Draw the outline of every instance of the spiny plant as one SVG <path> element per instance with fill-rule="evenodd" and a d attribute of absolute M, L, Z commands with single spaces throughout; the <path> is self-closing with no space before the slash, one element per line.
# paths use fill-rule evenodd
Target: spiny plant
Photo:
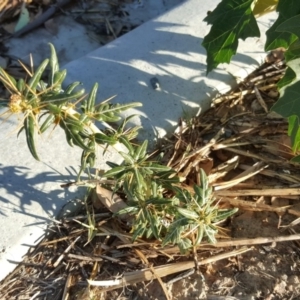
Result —
<path fill-rule="evenodd" d="M 67 74 L 66 70 L 60 70 L 54 46 L 50 44 L 51 54 L 50 58 L 43 61 L 36 71 L 30 71 L 23 65 L 29 77 L 26 81 L 22 79 L 16 80 L 0 67 L 0 80 L 10 93 L 10 99 L 1 101 L 1 105 L 7 108 L 3 115 L 9 115 L 16 114 L 21 115 L 19 134 L 25 132 L 27 144 L 31 154 L 35 159 L 39 160 L 36 148 L 36 134 L 42 134 L 51 127 L 59 125 L 65 133 L 67 143 L 71 146 L 76 146 L 82 149 L 81 164 L 78 178 L 84 170 L 94 166 L 96 157 L 96 145 L 102 145 L 105 150 L 108 145 L 115 147 L 123 159 L 123 163 L 106 162 L 112 168 L 103 174 L 101 178 L 112 179 L 115 185 L 112 189 L 114 193 L 121 191 L 125 196 L 127 207 L 119 211 L 116 215 L 126 214 L 130 216 L 133 241 L 139 237 L 154 238 L 161 241 L 162 245 L 175 244 L 184 252 L 200 243 L 205 236 L 213 244 L 218 230 L 218 223 L 235 213 L 237 209 L 219 210 L 205 174 L 201 169 L 201 186 L 194 186 L 194 193 L 179 187 L 179 179 L 173 169 L 164 165 L 153 159 L 147 152 L 148 141 L 144 141 L 141 145 L 136 145 L 132 141 L 137 135 L 139 126 L 126 129 L 126 125 L 134 115 L 122 119 L 120 113 L 130 108 L 140 106 L 140 103 L 118 104 L 110 104 L 109 99 L 96 105 L 97 83 L 88 95 L 84 95 L 84 89 L 78 89 L 80 82 L 75 82 L 64 88 L 63 83 Z M 95 227 L 93 215 L 88 212 L 88 224 L 81 224 L 89 229 L 88 242 L 95 236 Z M 99 121 L 104 130 L 100 130 L 95 121 Z"/>
<path fill-rule="evenodd" d="M 126 118 L 116 130 L 107 123 L 115 123 L 121 120 L 120 113 L 130 108 L 142 105 L 136 102 L 125 104 L 110 104 L 109 99 L 99 104 L 95 104 L 98 85 L 96 83 L 88 95 L 84 95 L 85 90 L 79 87 L 81 83 L 75 82 L 64 88 L 62 86 L 67 74 L 67 70 L 60 70 L 56 53 L 54 47 L 50 43 L 51 54 L 51 58 L 43 61 L 35 71 L 31 71 L 23 65 L 24 68 L 29 78 L 26 82 L 22 79 L 16 80 L 11 76 L 2 68 L 0 68 L 0 80 L 4 85 L 10 94 L 10 99 L 1 101 L 1 106 L 8 108 L 2 115 L 22 114 L 21 118 L 19 134 L 24 130 L 28 147 L 33 157 L 37 160 L 39 160 L 36 148 L 36 134 L 42 134 L 53 125 L 54 129 L 58 125 L 64 130 L 67 142 L 71 146 L 76 146 L 82 149 L 81 168 L 79 175 L 87 166 L 92 167 L 95 162 L 95 150 L 97 144 L 104 145 L 115 145 L 118 141 L 119 137 L 123 136 L 130 140 L 136 136 L 138 127 L 125 131 L 125 126 L 129 118 Z M 95 121 L 100 121 L 106 131 L 102 131 L 95 125 Z M 46 69 L 49 64 L 50 70 Z M 48 77 L 47 81 L 44 80 Z"/>
<path fill-rule="evenodd" d="M 205 48 L 207 52 L 207 74 L 221 63 L 229 63 L 234 55 L 237 51 L 239 38 L 244 40 L 249 37 L 260 37 L 260 32 L 255 18 L 276 9 L 278 13 L 278 17 L 266 33 L 267 40 L 265 46 L 265 51 L 270 51 L 281 47 L 285 49 L 285 59 L 288 67 L 284 76 L 278 83 L 280 94 L 279 100 L 273 105 L 272 110 L 287 118 L 289 123 L 288 133 L 291 137 L 293 151 L 295 152 L 300 149 L 300 128 L 299 124 L 300 116 L 300 71 L 299 67 L 300 57 L 300 1 L 278 0 L 222 0 L 214 10 L 208 14 L 204 21 L 213 26 L 205 37 L 202 44 Z M 293 160 L 300 161 L 300 156 L 296 156 Z"/>

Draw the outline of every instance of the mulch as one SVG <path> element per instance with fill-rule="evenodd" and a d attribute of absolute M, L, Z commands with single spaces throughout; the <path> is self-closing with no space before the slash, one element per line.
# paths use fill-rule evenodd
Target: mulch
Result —
<path fill-rule="evenodd" d="M 195 183 L 200 184 L 199 172 L 200 168 L 204 169 L 214 190 L 214 194 L 220 208 L 239 207 L 239 212 L 222 225 L 224 232 L 218 236 L 217 243 L 213 245 L 203 241 L 196 250 L 188 255 L 183 255 L 175 245 L 162 247 L 160 242 L 155 240 L 139 239 L 132 243 L 130 230 L 122 220 L 113 218 L 111 212 L 104 206 L 95 205 L 95 193 L 89 196 L 78 215 L 70 217 L 66 216 L 53 222 L 42 240 L 37 246 L 32 248 L 12 273 L 0 283 L 0 299 L 91 299 L 115 299 L 112 293 L 122 294 L 123 299 L 147 299 L 139 295 L 139 286 L 148 282 L 157 280 L 157 288 L 161 290 L 166 299 L 172 299 L 166 287 L 168 282 L 179 280 L 208 265 L 217 267 L 216 262 L 243 255 L 243 253 L 255 251 L 256 245 L 278 243 L 288 241 L 298 247 L 300 214 L 300 208 L 297 203 L 300 193 L 300 172 L 299 165 L 291 161 L 294 156 L 287 133 L 288 124 L 286 120 L 269 110 L 279 97 L 276 84 L 282 77 L 286 69 L 284 61 L 274 53 L 268 57 L 268 61 L 261 66 L 229 92 L 213 99 L 211 108 L 203 114 L 188 120 L 180 120 L 178 127 L 172 136 L 163 140 L 158 150 L 164 155 L 164 163 L 174 168 L 183 180 L 181 185 L 187 189 L 191 189 Z M 261 218 L 272 217 L 267 230 L 261 228 L 240 232 L 236 222 L 258 212 L 263 213 Z M 94 220 L 94 228 L 87 228 L 90 217 Z"/>

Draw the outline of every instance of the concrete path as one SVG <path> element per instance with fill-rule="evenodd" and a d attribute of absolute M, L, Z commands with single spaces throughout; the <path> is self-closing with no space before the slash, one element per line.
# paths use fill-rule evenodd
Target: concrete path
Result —
<path fill-rule="evenodd" d="M 244 76 L 256 68 L 263 60 L 264 33 L 269 25 L 269 19 L 275 17 L 271 15 L 259 20 L 262 35 L 262 39 L 253 39 L 240 43 L 239 52 L 230 66 L 224 66 L 206 77 L 206 55 L 201 43 L 209 29 L 203 21 L 208 10 L 213 10 L 219 0 L 208 1 L 189 0 L 161 16 L 146 23 L 111 43 L 67 64 L 68 81 L 81 80 L 88 91 L 95 81 L 100 83 L 99 102 L 113 95 L 117 95 L 115 101 L 124 103 L 134 101 L 142 102 L 143 106 L 139 111 L 141 118 L 133 120 L 137 124 L 142 124 L 141 139 L 147 139 L 151 142 L 173 130 L 180 116 L 192 116 L 207 109 L 211 98 L 219 91 L 225 92 L 233 82 L 232 73 L 236 76 Z M 15 132 L 17 120 L 11 119 L 1 124 L 0 142 L 0 280 L 13 270 L 17 262 L 21 261 L 28 248 L 38 242 L 48 221 L 55 216 L 66 202 L 80 196 L 82 191 L 60 189 L 61 183 L 73 180 L 79 163 L 80 151 L 69 147 L 62 132 L 56 130 L 50 137 L 46 136 L 40 141 L 38 149 L 42 162 L 37 162 L 29 155 L 23 134 L 18 139 Z M 150 81 L 152 77 L 157 77 L 162 88 L 155 90 L 151 86 Z M 101 158 L 98 167 L 104 168 L 107 157 Z M 110 160 L 115 160 L 112 152 L 108 154 Z M 71 47 L 65 51 L 72 51 Z"/>

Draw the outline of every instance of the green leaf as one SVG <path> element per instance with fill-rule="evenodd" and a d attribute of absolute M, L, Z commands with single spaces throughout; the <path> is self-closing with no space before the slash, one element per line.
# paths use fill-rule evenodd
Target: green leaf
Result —
<path fill-rule="evenodd" d="M 297 38 L 291 31 L 287 30 L 283 30 L 285 21 L 290 19 L 300 13 L 300 1 L 280 0 L 277 7 L 277 12 L 279 12 L 278 18 L 268 30 L 266 33 L 267 39 L 265 46 L 265 50 L 267 51 L 281 47 L 288 48 Z"/>
<path fill-rule="evenodd" d="M 182 239 L 178 241 L 177 245 L 179 248 L 181 253 L 184 254 L 188 251 L 187 250 L 191 248 L 192 247 L 192 243 L 190 239 L 186 238 L 182 238 Z"/>
<path fill-rule="evenodd" d="M 295 116 L 290 116 L 288 119 L 289 126 L 288 127 L 288 135 L 291 137 L 292 147 L 293 152 L 296 152 L 300 147 L 300 132 L 299 121 L 298 117 L 294 115 Z"/>
<path fill-rule="evenodd" d="M 147 166 L 147 168 L 153 171 L 158 172 L 170 171 L 171 169 L 171 168 L 167 166 L 154 163 L 149 163 Z"/>
<path fill-rule="evenodd" d="M 295 72 L 290 68 L 288 67 L 284 75 L 279 81 L 277 84 L 277 87 L 280 89 L 284 87 L 285 86 L 289 85 L 295 80 L 296 76 Z"/>
<path fill-rule="evenodd" d="M 234 208 L 232 209 L 226 209 L 224 210 L 220 209 L 218 210 L 216 218 L 215 217 L 213 221 L 216 222 L 222 221 L 226 219 L 234 214 L 238 211 L 238 208 Z"/>
<path fill-rule="evenodd" d="M 40 127 L 39 131 L 40 133 L 44 133 L 54 122 L 55 120 L 55 116 L 52 114 L 50 114 L 43 123 Z"/>
<path fill-rule="evenodd" d="M 11 76 L 1 67 L 0 68 L 0 79 L 1 81 L 9 91 L 17 92 L 18 90 L 17 83 L 15 79 Z"/>
<path fill-rule="evenodd" d="M 218 232 L 211 227 L 209 226 L 204 226 L 204 232 L 207 237 L 209 242 L 215 244 L 216 242 L 215 234 Z"/>
<path fill-rule="evenodd" d="M 132 157 L 128 154 L 124 152 L 120 151 L 119 153 L 124 159 L 126 163 L 130 165 L 134 165 L 135 163 L 135 161 L 133 157 Z"/>
<path fill-rule="evenodd" d="M 95 141 L 99 144 L 103 144 L 114 145 L 117 141 L 118 140 L 114 137 L 111 137 L 101 133 L 96 133 L 95 136 Z"/>
<path fill-rule="evenodd" d="M 139 237 L 143 236 L 145 231 L 146 231 L 146 228 L 141 226 L 139 227 L 133 231 L 133 233 L 132 240 L 134 241 Z"/>
<path fill-rule="evenodd" d="M 87 101 L 87 106 L 86 113 L 90 113 L 94 111 L 96 95 L 97 95 L 98 85 L 96 82 L 93 87 L 91 92 L 89 94 Z"/>
<path fill-rule="evenodd" d="M 120 210 L 116 213 L 113 215 L 129 214 L 136 213 L 139 209 L 138 207 L 130 206 L 125 208 L 124 208 Z"/>
<path fill-rule="evenodd" d="M 194 185 L 194 190 L 197 196 L 197 202 L 200 207 L 202 207 L 206 202 L 206 197 L 205 197 L 206 195 L 205 190 L 200 187 L 196 185 Z"/>
<path fill-rule="evenodd" d="M 159 225 L 156 218 L 152 214 L 148 209 L 144 209 L 144 213 L 150 225 L 151 230 L 154 237 L 159 240 L 159 238 L 160 240 L 158 227 Z"/>
<path fill-rule="evenodd" d="M 59 66 L 58 59 L 56 53 L 56 51 L 53 45 L 54 44 L 49 43 L 51 55 L 50 56 L 50 72 L 51 70 L 50 79 L 50 84 L 48 85 L 53 86 L 55 83 L 55 76 L 58 72 L 59 74 Z M 57 82 L 56 84 L 58 84 Z M 66 75 L 66 72 L 65 73 Z"/>
<path fill-rule="evenodd" d="M 296 156 L 291 159 L 291 161 L 296 163 L 300 163 L 300 155 Z"/>
<path fill-rule="evenodd" d="M 147 149 L 148 143 L 148 141 L 146 140 L 135 150 L 134 156 L 133 156 L 135 160 L 139 160 L 145 157 Z"/>
<path fill-rule="evenodd" d="M 65 93 L 68 94 L 69 94 L 77 87 L 83 83 L 77 81 L 75 82 L 74 82 L 67 86 L 66 90 L 65 88 Z"/>
<path fill-rule="evenodd" d="M 26 118 L 25 116 L 24 125 L 26 135 L 26 139 L 28 147 L 32 155 L 35 159 L 39 161 L 39 158 L 36 151 L 35 142 L 35 120 L 33 116 L 32 115 L 28 115 Z"/>
<path fill-rule="evenodd" d="M 49 59 L 45 59 L 47 60 L 44 60 L 33 75 L 31 79 L 29 81 L 26 88 L 24 93 L 24 97 L 27 98 L 29 92 L 34 93 L 39 82 L 43 73 L 45 70 L 49 62 Z"/>
<path fill-rule="evenodd" d="M 143 189 L 141 188 L 146 188 L 146 184 L 144 178 L 141 173 L 137 169 L 133 169 L 134 175 L 134 179 L 135 177 L 137 187 L 140 192 Z"/>
<path fill-rule="evenodd" d="M 29 13 L 26 7 L 26 5 L 24 1 L 21 7 L 21 10 L 18 21 L 14 29 L 14 32 L 17 32 L 27 25 L 30 21 Z"/>
<path fill-rule="evenodd" d="M 199 215 L 194 211 L 183 208 L 178 207 L 177 209 L 180 214 L 189 219 L 190 219 L 194 220 L 199 218 Z"/>
<path fill-rule="evenodd" d="M 229 63 L 232 57 L 236 53 L 238 45 L 238 39 L 240 38 L 244 40 L 248 37 L 259 37 L 260 33 L 251 7 L 253 0 L 222 0 L 213 12 L 212 12 L 203 20 L 212 25 L 209 34 L 205 36 L 202 44 L 205 48 L 207 52 L 207 74 L 221 63 Z"/>
<path fill-rule="evenodd" d="M 63 82 L 66 77 L 67 73 L 66 69 L 61 71 L 57 71 L 54 75 L 52 83 L 50 86 L 50 87 L 55 89 L 58 90 L 60 89 Z"/>
<path fill-rule="evenodd" d="M 66 92 L 54 95 L 50 95 L 50 96 L 46 94 L 42 97 L 42 101 L 45 103 L 53 103 L 57 105 L 61 105 L 69 101 L 78 99 L 80 97 L 84 94 L 85 90 L 83 89 L 73 93 L 66 93 Z"/>
<path fill-rule="evenodd" d="M 151 199 L 147 199 L 145 203 L 147 204 L 145 205 L 151 205 L 149 204 L 156 205 L 172 205 L 173 201 L 172 199 L 158 198 L 149 198 Z"/>
<path fill-rule="evenodd" d="M 122 136 L 119 137 L 119 142 L 123 144 L 128 150 L 128 151 L 131 156 L 134 155 L 134 149 L 132 145 L 128 139 L 126 138 L 128 137 Z"/>
<path fill-rule="evenodd" d="M 104 173 L 103 177 L 107 177 L 108 178 L 113 177 L 125 171 L 127 169 L 123 166 L 120 166 L 116 167 L 112 168 L 114 169 L 109 170 Z"/>
<path fill-rule="evenodd" d="M 294 115 L 296 115 L 300 120 L 300 107 L 299 103 L 300 99 L 300 58 L 288 62 L 287 65 L 293 70 L 296 75 L 296 77 L 293 82 L 289 85 L 281 88 L 280 92 L 280 96 L 279 100 L 275 103 L 271 109 L 278 113 L 284 117 L 288 117 Z"/>
<path fill-rule="evenodd" d="M 25 82 L 23 78 L 20 78 L 17 83 L 16 86 L 17 86 L 17 90 L 21 93 L 23 93 L 24 89 L 25 91 L 26 86 Z"/>
<path fill-rule="evenodd" d="M 292 16 L 285 21 L 280 24 L 277 28 L 276 31 L 281 32 L 288 32 L 293 34 L 300 38 L 300 24 L 299 26 L 300 18 L 300 14 L 299 16 L 300 10 L 300 4 L 299 1 L 297 7 L 298 11 L 296 15 L 294 10 L 292 13 Z"/>
<path fill-rule="evenodd" d="M 197 230 L 197 234 L 195 242 L 195 246 L 199 245 L 201 242 L 203 238 L 204 233 L 203 224 L 200 224 L 200 225 Z"/>
<path fill-rule="evenodd" d="M 127 110 L 131 108 L 139 107 L 142 106 L 142 103 L 138 102 L 130 102 L 132 103 L 121 104 L 109 105 L 107 108 L 107 109 L 102 110 L 102 113 L 106 114 L 109 113 L 118 113 Z"/>

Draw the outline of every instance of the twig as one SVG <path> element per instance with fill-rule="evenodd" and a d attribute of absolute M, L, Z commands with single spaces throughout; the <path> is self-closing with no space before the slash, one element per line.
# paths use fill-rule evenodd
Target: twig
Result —
<path fill-rule="evenodd" d="M 262 107 L 266 113 L 268 113 L 268 109 L 266 104 L 261 95 L 258 88 L 255 86 L 254 85 L 254 90 L 258 101 L 259 103 Z"/>
<path fill-rule="evenodd" d="M 230 196 L 234 197 L 241 196 L 285 196 L 299 196 L 300 194 L 300 188 L 266 188 L 262 189 L 254 189 L 236 190 L 216 191 L 215 190 L 215 195 L 222 196 Z"/>
<path fill-rule="evenodd" d="M 144 281 L 149 281 L 155 279 L 152 271 L 148 268 L 149 269 L 139 270 L 137 271 L 124 273 L 123 278 L 118 280 L 100 281 L 92 281 L 88 280 L 88 283 L 93 286 L 110 286 L 105 288 L 101 289 L 101 291 L 107 291 L 122 287 L 125 285 L 128 285 Z M 159 266 L 154 268 L 156 273 L 160 277 L 164 277 L 176 273 L 182 272 L 189 269 L 193 268 L 195 263 L 193 259 L 193 261 L 188 261 L 170 264 Z M 249 248 L 245 248 L 245 247 L 238 250 L 228 252 L 214 256 L 210 257 L 211 258 L 204 259 L 197 264 L 203 265 L 234 256 L 239 255 L 249 251 L 253 249 Z"/>
<path fill-rule="evenodd" d="M 63 254 L 61 254 L 59 258 L 58 257 L 57 261 L 52 265 L 56 268 L 61 261 L 65 256 L 72 248 L 81 236 L 78 236 L 65 250 Z"/>
<path fill-rule="evenodd" d="M 28 24 L 18 31 L 13 34 L 8 38 L 11 38 L 20 37 L 20 36 L 25 34 L 35 29 L 44 23 L 50 18 L 61 8 L 71 2 L 71 0 L 58 0 L 56 5 L 54 5 L 52 6 L 36 19 Z"/>

